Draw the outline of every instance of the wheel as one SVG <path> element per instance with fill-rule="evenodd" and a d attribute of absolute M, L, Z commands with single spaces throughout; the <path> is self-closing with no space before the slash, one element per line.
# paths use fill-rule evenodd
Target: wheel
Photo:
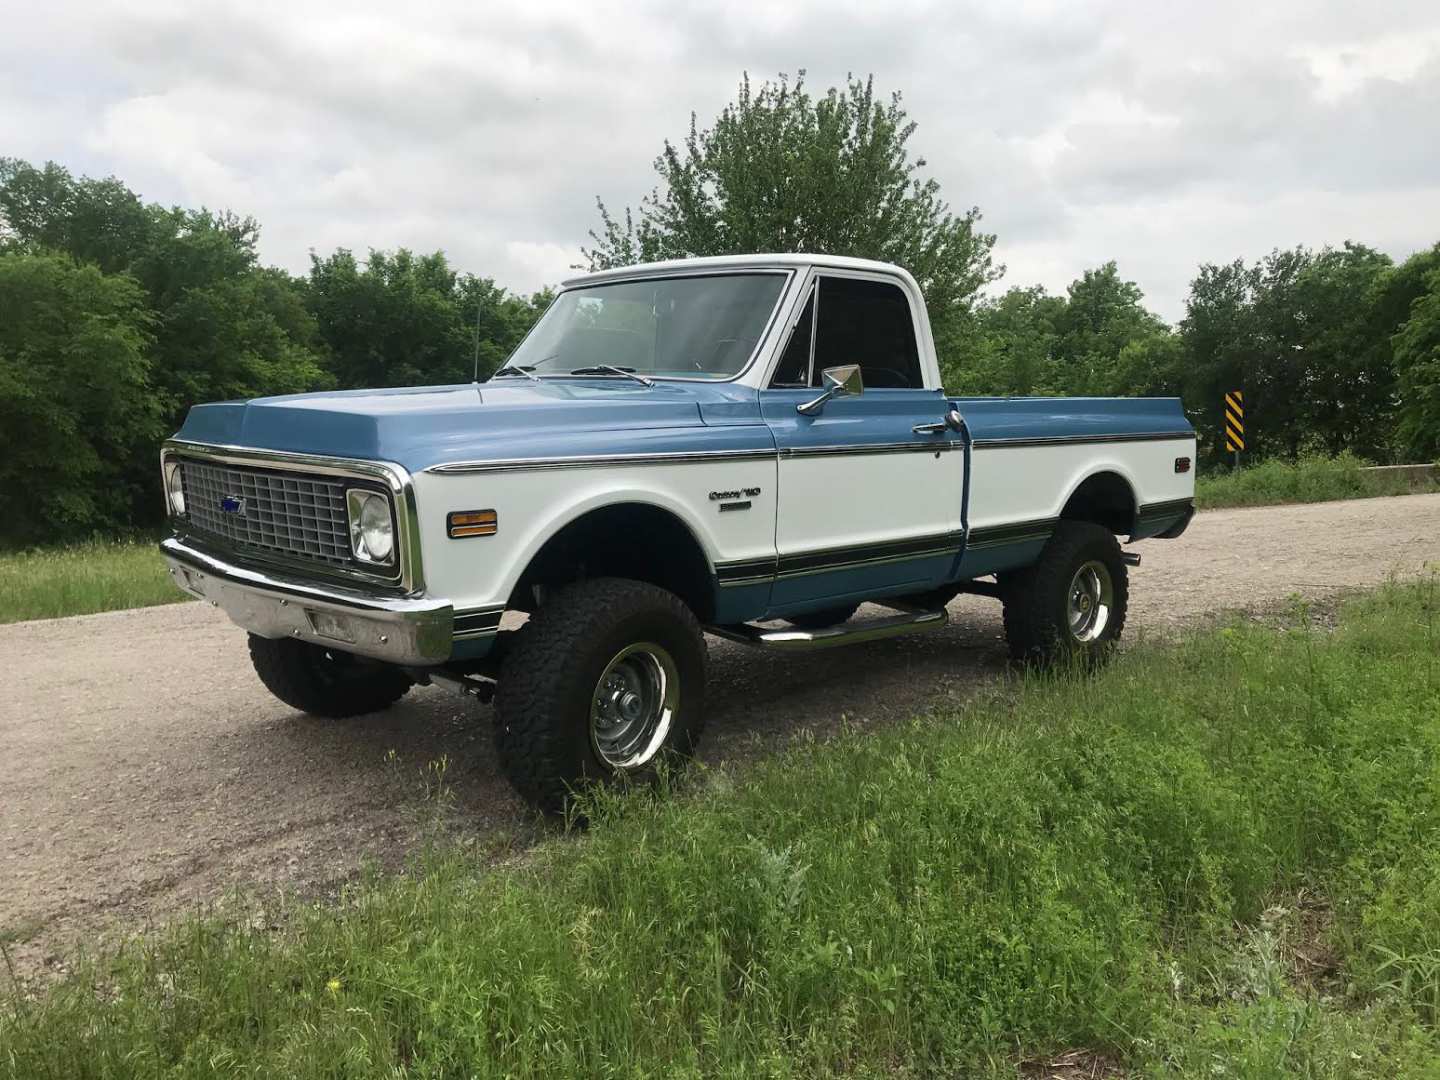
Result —
<path fill-rule="evenodd" d="M 859 608 L 858 602 L 849 605 L 785 617 L 785 621 L 796 628 L 806 630 L 819 630 L 848 621 Z"/>
<path fill-rule="evenodd" d="M 1045 664 L 1074 659 L 1091 666 L 1107 658 L 1123 629 L 1128 604 L 1128 577 L 1117 539 L 1107 529 L 1090 522 L 1062 521 L 1033 566 L 1006 576 L 1004 583 L 1004 624 L 1012 658 Z"/>
<path fill-rule="evenodd" d="M 530 619 L 503 660 L 495 699 L 497 748 L 500 764 L 519 793 L 542 811 L 563 812 L 572 794 L 592 783 L 623 777 L 644 782 L 653 781 L 662 762 L 687 759 L 694 751 L 702 731 L 706 654 L 702 631 L 692 612 L 678 597 L 654 585 L 626 579 L 599 578 L 563 587 Z"/>
<path fill-rule="evenodd" d="M 382 710 L 400 699 L 413 685 L 412 679 L 399 668 L 344 652 L 289 638 L 270 639 L 251 634 L 249 638 L 249 651 L 254 669 L 268 690 L 282 702 L 308 714 L 331 718 L 344 718 Z"/>

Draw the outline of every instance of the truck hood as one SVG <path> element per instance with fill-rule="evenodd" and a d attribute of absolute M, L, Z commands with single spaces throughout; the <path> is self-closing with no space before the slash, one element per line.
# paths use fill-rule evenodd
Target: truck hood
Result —
<path fill-rule="evenodd" d="M 493 383 L 364 391 L 325 392 L 198 405 L 192 408 L 176 438 L 213 444 L 395 462 L 414 472 L 439 464 L 471 460 L 502 460 L 615 453 L 642 453 L 692 443 L 698 428 L 755 426 L 746 443 L 762 431 L 755 390 L 729 383 L 659 382 L 649 387 L 622 379 L 548 379 L 539 383 L 517 378 Z"/>

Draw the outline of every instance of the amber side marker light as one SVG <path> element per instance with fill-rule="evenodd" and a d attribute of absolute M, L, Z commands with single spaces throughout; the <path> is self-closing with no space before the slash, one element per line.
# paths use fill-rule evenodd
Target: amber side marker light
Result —
<path fill-rule="evenodd" d="M 449 538 L 460 538 L 476 536 L 487 536 L 496 534 L 498 530 L 498 516 L 496 511 L 491 509 L 477 511 L 451 512 L 447 515 L 447 530 Z"/>
<path fill-rule="evenodd" d="M 1191 459 L 1188 457 L 1180 457 L 1175 459 L 1174 466 L 1175 473 L 1179 474 L 1188 473 L 1191 468 Z"/>

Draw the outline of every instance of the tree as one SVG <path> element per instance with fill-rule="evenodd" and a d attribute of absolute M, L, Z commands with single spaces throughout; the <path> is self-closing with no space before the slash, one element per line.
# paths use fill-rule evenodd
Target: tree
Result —
<path fill-rule="evenodd" d="M 922 287 L 942 355 L 956 349 L 970 328 L 969 317 L 979 290 L 999 277 L 1001 270 L 992 260 L 993 236 L 979 232 L 976 207 L 956 216 L 941 198 L 937 180 L 920 178 L 924 158 L 911 159 L 907 144 L 915 130 L 895 93 L 886 104 L 876 98 L 872 79 L 853 79 L 815 99 L 806 91 L 803 70 L 792 85 L 785 75 L 754 90 L 746 75 L 735 99 L 707 129 L 699 129 L 694 115 L 682 148 L 667 142 L 654 164 L 662 185 L 641 201 L 638 217 L 627 208 L 620 223 L 598 199 L 600 222 L 585 253 L 591 270 L 655 259 L 760 252 L 810 252 L 894 261 L 910 271 Z"/>
<path fill-rule="evenodd" d="M 421 256 L 402 248 L 392 253 L 372 250 L 363 265 L 345 248 L 324 259 L 314 255 L 307 285 L 307 302 L 316 319 L 325 348 L 327 368 L 342 387 L 455 383 L 470 381 L 475 365 L 478 332 L 479 374 L 483 377 L 493 371 L 518 343 L 550 298 L 543 292 L 527 301 L 498 288 L 491 280 L 460 274 L 450 267 L 443 251 Z"/>
<path fill-rule="evenodd" d="M 1057 339 L 1055 344 L 1062 391 L 1072 394 L 1097 395 L 1133 393 L 1143 388 L 1127 385 L 1126 374 L 1139 369 L 1137 343 L 1147 339 L 1168 336 L 1169 331 L 1163 321 L 1143 307 L 1143 293 L 1136 284 L 1121 278 L 1114 260 L 1096 269 L 1086 271 L 1067 288 L 1067 300 L 1056 322 Z M 1128 362 L 1121 364 L 1127 347 L 1131 350 Z"/>
<path fill-rule="evenodd" d="M 1056 393 L 1062 382 L 1057 366 L 1056 345 L 1059 335 L 1057 327 L 1065 308 L 1065 298 L 1051 295 L 1042 286 L 1012 287 L 998 299 L 980 305 L 975 314 L 975 331 L 964 354 L 952 353 L 945 367 L 945 385 L 955 393 L 980 395 L 1022 395 Z"/>
<path fill-rule="evenodd" d="M 1122 280 L 1113 261 L 1072 282 L 1065 297 L 1052 296 L 1041 287 L 1009 289 L 999 300 L 981 304 L 974 316 L 976 331 L 962 363 L 952 363 L 947 369 L 947 385 L 966 393 L 1005 394 L 1117 395 L 1174 393 L 1180 365 L 1178 340 L 1163 321 L 1143 307 L 1143 295 L 1135 283 Z"/>
<path fill-rule="evenodd" d="M 316 331 L 293 280 L 284 272 L 258 266 L 259 229 L 255 219 L 230 213 L 146 205 L 117 179 L 78 178 L 51 162 L 41 169 L 13 159 L 0 160 L 0 232 L 8 249 L 37 253 L 59 251 L 108 273 L 127 273 L 143 286 L 153 313 L 150 374 L 170 428 L 177 427 L 191 404 L 223 398 L 243 398 L 318 388 L 329 383 L 315 353 Z"/>
<path fill-rule="evenodd" d="M 0 538 L 9 543 L 41 542 L 65 534 L 126 527 L 139 500 L 159 501 L 155 478 L 156 449 L 163 430 L 160 405 L 148 386 L 150 322 L 141 288 L 127 276 L 102 274 L 98 269 L 58 255 L 31 255 L 0 252 Z M 131 463 L 144 459 L 147 483 L 139 486 Z"/>
<path fill-rule="evenodd" d="M 1413 461 L 1440 461 L 1440 266 L 1429 272 L 1423 279 L 1425 290 L 1411 305 L 1407 318 L 1393 339 L 1394 357 L 1399 376 L 1399 440 Z"/>

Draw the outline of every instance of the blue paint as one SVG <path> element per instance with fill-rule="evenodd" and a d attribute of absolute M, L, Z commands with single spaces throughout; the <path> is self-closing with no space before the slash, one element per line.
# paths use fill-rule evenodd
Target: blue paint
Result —
<path fill-rule="evenodd" d="M 624 379 L 547 379 L 539 384 L 512 377 L 495 383 L 369 391 L 328 392 L 201 405 L 192 408 L 177 437 L 201 442 L 395 462 L 414 472 L 454 461 L 702 450 L 770 450 L 775 443 L 760 418 L 755 390 L 730 384 L 662 382 L 648 388 Z"/>
<path fill-rule="evenodd" d="M 956 398 L 953 402 L 965 417 L 972 438 L 976 440 L 1023 438 L 1159 434 L 1179 431 L 1194 432 L 1178 398 L 1098 398 L 1025 397 L 1021 398 Z"/>

